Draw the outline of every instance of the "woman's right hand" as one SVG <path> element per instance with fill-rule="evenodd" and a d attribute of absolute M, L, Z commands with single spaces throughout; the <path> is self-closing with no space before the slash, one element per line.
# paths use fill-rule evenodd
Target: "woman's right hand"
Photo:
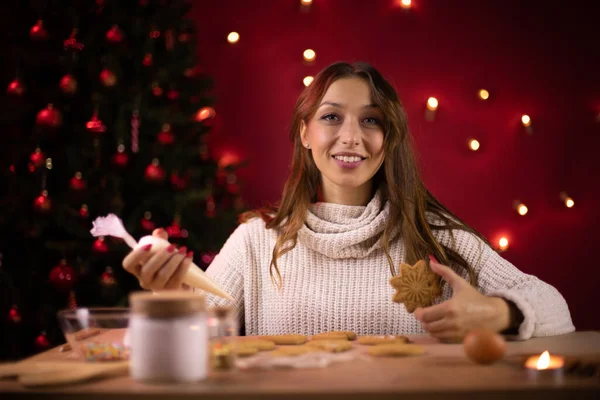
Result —
<path fill-rule="evenodd" d="M 124 259 L 122 263 L 124 269 L 137 277 L 141 287 L 152 291 L 190 289 L 183 283 L 183 279 L 193 259 L 193 252 L 187 252 L 187 248 L 184 246 L 178 249 L 173 244 L 152 254 L 151 249 L 151 243 L 131 251 Z M 152 236 L 168 240 L 168 234 L 164 229 L 160 228 L 153 231 Z"/>

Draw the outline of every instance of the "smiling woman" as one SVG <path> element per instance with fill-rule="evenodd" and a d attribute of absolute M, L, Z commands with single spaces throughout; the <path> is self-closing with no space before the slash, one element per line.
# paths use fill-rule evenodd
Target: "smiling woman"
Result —
<path fill-rule="evenodd" d="M 372 65 L 363 63 L 351 64 L 339 62 L 326 67 L 301 94 L 294 109 L 290 136 L 293 146 L 292 167 L 278 206 L 246 213 L 240 225 L 227 241 L 208 269 L 207 274 L 234 298 L 233 304 L 248 335 L 273 335 L 290 333 L 308 335 L 331 331 L 350 331 L 361 335 L 414 334 L 426 332 L 441 340 L 459 340 L 476 327 L 514 335 L 520 339 L 565 333 L 574 330 L 566 302 L 556 289 L 533 276 L 524 274 L 494 251 L 483 237 L 460 220 L 426 189 L 417 169 L 404 109 L 395 90 Z M 414 272 L 446 283 L 442 290 L 430 291 L 438 297 L 422 305 L 397 304 L 390 278 L 397 274 L 401 264 L 414 264 L 426 269 Z M 132 268 L 151 290 L 160 290 L 186 266 L 180 257 L 162 250 L 150 257 L 139 251 L 127 259 L 142 263 L 141 268 Z M 225 305 L 226 301 L 207 294 L 210 305 Z M 420 290 L 418 279 L 408 289 Z M 164 231 L 154 234 L 166 238 Z"/>

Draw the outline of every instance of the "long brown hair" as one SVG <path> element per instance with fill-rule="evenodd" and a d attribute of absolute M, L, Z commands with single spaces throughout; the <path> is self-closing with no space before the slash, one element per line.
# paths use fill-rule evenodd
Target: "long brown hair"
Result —
<path fill-rule="evenodd" d="M 392 275 L 396 274 L 394 263 L 389 253 L 389 244 L 396 227 L 405 245 L 405 261 L 412 264 L 421 259 L 428 260 L 428 255 L 433 254 L 439 262 L 446 265 L 455 264 L 465 269 L 468 273 L 471 284 L 475 285 L 477 280 L 473 266 L 469 265 L 462 256 L 452 249 L 437 242 L 432 231 L 458 229 L 471 232 L 487 244 L 487 240 L 454 215 L 435 198 L 426 188 L 420 177 L 408 127 L 406 114 L 395 90 L 371 64 L 336 62 L 321 71 L 299 97 L 294 108 L 290 136 L 294 148 L 291 172 L 285 184 L 279 205 L 241 214 L 240 221 L 244 222 L 255 217 L 261 217 L 266 223 L 266 228 L 278 230 L 278 237 L 273 250 L 270 268 L 271 278 L 276 285 L 281 286 L 281 275 L 276 261 L 296 245 L 297 233 L 304 223 L 310 204 L 317 200 L 320 182 L 320 174 L 310 152 L 303 148 L 300 136 L 301 122 L 307 123 L 314 115 L 326 91 L 333 82 L 341 78 L 356 77 L 363 79 L 370 87 L 373 103 L 384 113 L 384 163 L 374 177 L 373 188 L 381 188 L 382 202 L 389 201 L 390 216 L 380 239 L 382 248 L 387 257 Z M 429 212 L 436 215 L 444 224 L 432 224 L 425 215 Z"/>

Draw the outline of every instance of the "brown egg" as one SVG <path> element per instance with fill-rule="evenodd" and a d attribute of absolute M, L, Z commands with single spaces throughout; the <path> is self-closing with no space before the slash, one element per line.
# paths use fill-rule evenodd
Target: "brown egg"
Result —
<path fill-rule="evenodd" d="M 490 364 L 503 358 L 506 350 L 506 343 L 503 337 L 493 331 L 486 329 L 474 329 L 467 334 L 463 341 L 464 351 L 468 358 L 477 363 L 482 364 Z"/>

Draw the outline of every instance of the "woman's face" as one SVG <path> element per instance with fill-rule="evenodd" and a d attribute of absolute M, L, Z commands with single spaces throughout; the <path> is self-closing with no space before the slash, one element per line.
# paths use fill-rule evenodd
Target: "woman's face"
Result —
<path fill-rule="evenodd" d="M 369 85 L 360 78 L 353 77 L 340 79 L 331 84 L 324 96 L 314 116 L 301 127 L 301 139 L 304 146 L 309 145 L 316 165 L 321 172 L 323 194 L 361 191 L 363 195 L 370 196 L 372 187 L 372 179 L 384 161 L 384 150 L 383 113 L 373 104 Z"/>

